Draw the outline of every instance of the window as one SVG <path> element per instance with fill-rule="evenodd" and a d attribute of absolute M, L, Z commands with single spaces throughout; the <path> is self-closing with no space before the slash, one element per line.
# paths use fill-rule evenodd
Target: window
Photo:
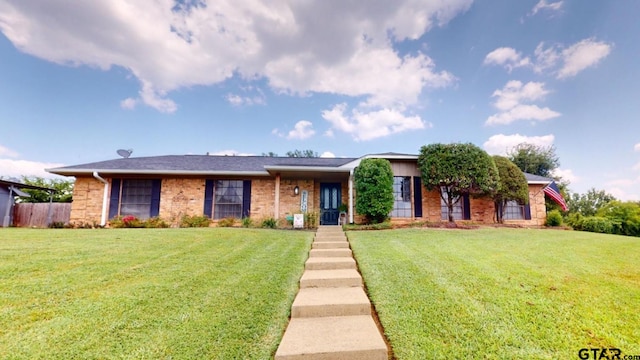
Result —
<path fill-rule="evenodd" d="M 394 176 L 393 190 L 394 200 L 394 206 L 389 216 L 393 218 L 398 217 L 412 217 L 411 200 L 411 177 L 405 176 Z"/>
<path fill-rule="evenodd" d="M 219 180 L 207 179 L 205 183 L 204 216 L 205 215 L 213 219 L 221 219 L 231 217 L 239 219 L 250 216 L 251 184 L 251 180 Z"/>
<path fill-rule="evenodd" d="M 453 220 L 470 220 L 470 208 L 469 203 L 468 196 L 459 196 L 455 201 L 453 205 Z M 441 186 L 441 220 L 448 220 L 448 208 L 447 204 L 444 199 L 447 199 L 446 188 Z"/>
<path fill-rule="evenodd" d="M 243 180 L 215 180 L 214 189 L 215 194 L 214 199 L 214 219 L 221 219 L 230 217 L 237 218 L 242 218 L 243 212 L 242 213 L 243 199 Z"/>
<path fill-rule="evenodd" d="M 521 205 L 514 201 L 508 201 L 504 209 L 503 220 L 521 220 L 525 219 L 525 205 Z"/>
<path fill-rule="evenodd" d="M 161 180 L 157 179 L 113 179 L 111 186 L 111 194 L 110 201 L 109 218 L 131 215 L 143 220 L 153 217 L 158 216 L 159 212 L 160 194 Z"/>

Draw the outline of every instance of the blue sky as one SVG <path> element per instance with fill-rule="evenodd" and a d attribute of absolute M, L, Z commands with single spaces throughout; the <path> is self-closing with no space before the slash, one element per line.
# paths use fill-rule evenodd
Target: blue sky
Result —
<path fill-rule="evenodd" d="M 325 156 L 352 157 L 381 152 L 418 153 L 421 146 L 429 143 L 471 142 L 494 154 L 501 154 L 521 142 L 555 146 L 561 164 L 557 174 L 570 181 L 569 190 L 582 193 L 595 186 L 625 200 L 640 200 L 640 113 L 638 64 L 640 59 L 640 1 L 523 0 L 371 1 L 243 1 L 165 0 L 130 2 L 119 0 L 105 2 L 51 0 L 44 2 L 0 0 L 0 176 L 49 176 L 43 169 L 117 158 L 116 149 L 133 149 L 133 157 L 173 154 L 283 154 L 292 149 L 311 149 Z"/>

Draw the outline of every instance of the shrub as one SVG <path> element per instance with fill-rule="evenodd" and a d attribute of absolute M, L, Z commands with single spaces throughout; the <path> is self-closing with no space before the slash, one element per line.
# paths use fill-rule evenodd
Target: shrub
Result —
<path fill-rule="evenodd" d="M 561 214 L 559 210 L 552 210 L 547 214 L 547 218 L 545 224 L 547 226 L 558 226 L 562 225 L 563 220 Z"/>
<path fill-rule="evenodd" d="M 54 229 L 59 228 L 66 228 L 66 224 L 64 222 L 56 221 L 58 222 L 53 222 L 48 225 L 48 228 L 52 228 Z"/>
<path fill-rule="evenodd" d="M 232 217 L 228 217 L 218 221 L 218 226 L 221 227 L 233 227 L 236 221 L 236 219 Z"/>
<path fill-rule="evenodd" d="M 590 216 L 588 217 L 584 217 L 581 222 L 580 227 L 581 230 L 586 231 L 599 233 L 612 234 L 614 231 L 614 223 L 610 220 L 606 218 L 597 216 Z"/>
<path fill-rule="evenodd" d="M 168 228 L 169 224 L 160 218 L 158 217 L 153 217 L 144 221 L 144 227 L 147 228 Z"/>
<path fill-rule="evenodd" d="M 315 212 L 304 213 L 304 224 L 305 228 L 310 229 L 314 229 L 318 227 L 318 214 L 319 213 Z"/>
<path fill-rule="evenodd" d="M 363 159 L 354 171 L 354 177 L 356 196 L 356 212 L 365 216 L 368 222 L 379 223 L 387 219 L 389 213 L 393 208 L 394 203 L 393 186 L 394 182 L 393 173 L 390 162 L 385 159 L 371 159 Z"/>
<path fill-rule="evenodd" d="M 253 222 L 251 218 L 250 217 L 246 217 L 242 219 L 242 227 L 247 228 L 249 228 L 253 226 Z"/>
<path fill-rule="evenodd" d="M 183 216 L 180 223 L 180 227 L 186 228 L 187 227 L 207 227 L 210 225 L 211 221 L 209 217 L 202 215 L 198 216 L 194 216 L 186 215 L 184 216 Z"/>
<path fill-rule="evenodd" d="M 274 229 L 278 226 L 277 221 L 273 218 L 267 218 L 262 221 L 261 226 L 264 228 L 270 228 Z"/>
<path fill-rule="evenodd" d="M 163 220 L 157 217 L 150 218 L 146 220 L 141 220 L 132 215 L 127 215 L 123 217 L 118 216 L 110 220 L 110 226 L 113 228 L 166 228 L 170 226 Z"/>

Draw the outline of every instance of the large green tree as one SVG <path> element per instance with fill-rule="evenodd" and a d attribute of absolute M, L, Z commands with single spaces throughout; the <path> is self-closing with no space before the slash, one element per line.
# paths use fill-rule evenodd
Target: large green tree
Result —
<path fill-rule="evenodd" d="M 47 188 L 55 190 L 53 193 L 52 202 L 72 202 L 72 197 L 74 182 L 69 180 L 61 179 L 46 179 L 42 177 L 31 177 L 23 176 L 22 181 L 24 184 Z M 50 201 L 50 192 L 45 190 L 29 189 L 24 189 L 24 192 L 28 193 L 30 197 L 21 198 L 21 202 L 37 203 Z"/>
<path fill-rule="evenodd" d="M 448 218 L 450 222 L 454 222 L 453 211 L 455 203 L 464 195 L 472 195 L 477 196 L 492 195 L 497 191 L 499 184 L 499 174 L 493 159 L 482 149 L 471 143 L 463 143 L 443 144 L 438 143 L 422 146 L 418 159 L 418 165 L 422 175 L 422 181 L 428 190 L 438 190 L 448 209 Z"/>
<path fill-rule="evenodd" d="M 495 155 L 493 159 L 498 171 L 499 177 L 499 186 L 493 197 L 495 208 L 496 220 L 499 224 L 504 222 L 504 213 L 506 206 L 509 201 L 515 201 L 520 204 L 524 204 L 528 203 L 528 184 L 524 173 L 511 161 L 507 157 Z"/>
<path fill-rule="evenodd" d="M 599 209 L 603 207 L 610 202 L 617 199 L 612 195 L 603 190 L 596 190 L 595 188 L 591 188 L 585 194 L 574 193 L 566 200 L 569 210 L 569 214 L 578 213 L 582 216 L 595 216 Z"/>
<path fill-rule="evenodd" d="M 508 158 L 524 172 L 545 177 L 551 177 L 554 170 L 558 168 L 559 164 L 559 159 L 556 154 L 554 146 L 543 146 L 527 143 L 520 143 L 512 149 L 508 151 Z"/>
<path fill-rule="evenodd" d="M 356 193 L 356 213 L 364 215 L 369 223 L 380 223 L 387 219 L 394 203 L 393 190 L 393 173 L 390 162 L 385 159 L 374 159 L 368 158 L 362 160 L 358 166 L 354 169 L 354 185 Z"/>

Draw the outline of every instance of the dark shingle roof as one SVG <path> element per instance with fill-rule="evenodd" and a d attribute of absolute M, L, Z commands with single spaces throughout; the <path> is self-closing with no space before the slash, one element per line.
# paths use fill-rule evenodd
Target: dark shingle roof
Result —
<path fill-rule="evenodd" d="M 551 179 L 553 178 L 549 178 L 533 174 L 528 173 L 524 173 L 526 179 L 528 183 L 538 183 L 542 184 L 543 183 L 549 183 L 555 180 Z"/>
<path fill-rule="evenodd" d="M 302 158 L 280 157 L 250 156 L 222 156 L 200 155 L 168 155 L 164 156 L 121 158 L 98 162 L 48 169 L 49 172 L 62 175 L 87 174 L 95 171 L 103 173 L 129 173 L 182 174 L 197 173 L 201 174 L 212 173 L 246 173 L 267 174 L 265 167 L 274 166 L 317 167 L 337 168 L 357 159 L 354 158 Z"/>

